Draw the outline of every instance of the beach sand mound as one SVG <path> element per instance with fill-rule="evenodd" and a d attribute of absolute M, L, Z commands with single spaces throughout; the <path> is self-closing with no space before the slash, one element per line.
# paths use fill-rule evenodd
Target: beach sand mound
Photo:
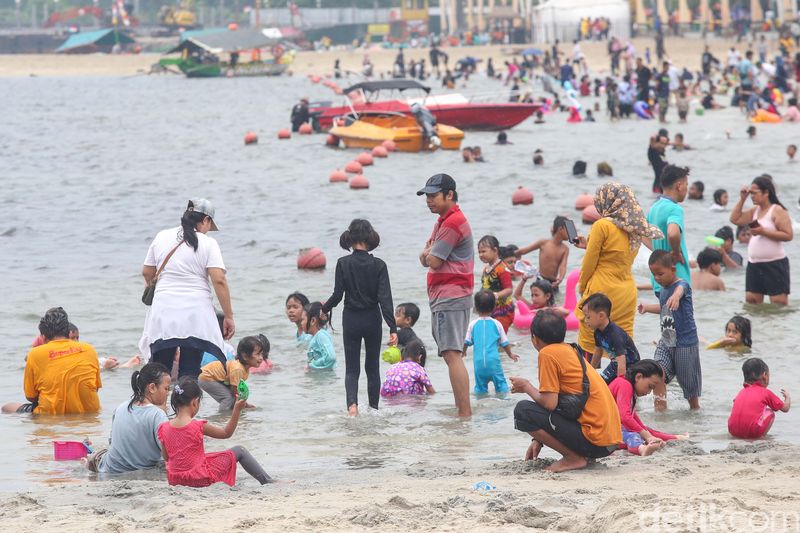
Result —
<path fill-rule="evenodd" d="M 357 470 L 334 484 L 301 479 L 296 483 L 260 487 L 243 474 L 235 488 L 220 484 L 204 489 L 168 486 L 163 480 L 78 481 L 0 497 L 0 517 L 21 531 L 174 531 L 187 532 L 216 530 L 409 531 L 414 530 L 463 531 L 489 528 L 505 531 L 570 531 L 592 533 L 628 531 L 796 531 L 800 529 L 800 447 L 769 441 L 731 443 L 727 448 L 707 453 L 691 442 L 672 442 L 660 452 L 644 459 L 620 451 L 582 471 L 554 474 L 543 470 L 552 460 L 494 462 L 490 464 L 475 462 L 435 466 L 424 461 L 410 466 L 406 475 Z M 495 489 L 477 492 L 472 486 L 483 479 Z"/>

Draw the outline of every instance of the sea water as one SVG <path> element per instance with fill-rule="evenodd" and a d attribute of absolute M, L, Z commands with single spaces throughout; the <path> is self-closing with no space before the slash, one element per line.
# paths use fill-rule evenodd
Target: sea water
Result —
<path fill-rule="evenodd" d="M 325 148 L 323 135 L 299 136 L 280 142 L 275 133 L 287 125 L 290 107 L 302 96 L 331 100 L 331 92 L 300 77 L 192 80 L 174 76 L 139 76 L 124 78 L 7 78 L 0 132 L 2 167 L 0 246 L 2 288 L 0 368 L 0 401 L 24 401 L 22 382 L 25 355 L 37 331 L 38 319 L 48 307 L 62 306 L 101 356 L 131 357 L 136 352 L 146 310 L 141 303 L 141 266 L 149 243 L 159 230 L 177 225 L 189 197 L 207 197 L 216 205 L 217 238 L 227 266 L 237 329 L 234 343 L 245 334 L 265 333 L 272 343 L 273 373 L 250 377 L 251 403 L 231 441 L 207 441 L 209 451 L 240 443 L 248 447 L 272 475 L 297 479 L 343 480 L 360 470 L 380 471 L 380 475 L 412 471 L 416 462 L 433 459 L 444 465 L 521 458 L 529 440 L 513 428 L 513 406 L 522 397 L 473 399 L 474 417 L 469 421 L 457 420 L 445 364 L 435 356 L 429 357 L 428 372 L 438 393 L 430 398 L 394 403 L 382 400 L 379 412 L 367 412 L 365 374 L 360 381 L 361 418 L 345 417 L 344 358 L 341 342 L 341 307 L 334 312 L 333 325 L 340 366 L 333 372 L 305 373 L 306 354 L 294 344 L 294 328 L 283 315 L 286 294 L 299 289 L 313 300 L 327 300 L 332 290 L 339 235 L 356 216 L 370 219 L 381 236 L 381 245 L 374 253 L 388 263 L 395 303 L 414 301 L 424 310 L 415 330 L 434 352 L 425 287 L 426 273 L 417 260 L 436 218 L 415 193 L 433 173 L 447 172 L 457 178 L 460 202 L 476 237 L 494 233 L 502 244 L 524 245 L 547 236 L 555 214 L 579 217 L 572 204 L 579 193 L 593 192 L 602 181 L 593 172 L 598 161 L 610 162 L 617 180 L 632 185 L 645 209 L 655 200 L 646 156 L 648 137 L 660 127 L 655 121 L 625 120 L 612 124 L 599 112 L 597 123 L 566 124 L 566 114 L 546 114 L 546 124 L 534 126 L 532 118 L 509 132 L 510 145 L 495 146 L 495 133 L 467 133 L 464 146 L 481 145 L 487 163 L 463 164 L 459 152 L 395 153 L 365 169 L 371 189 L 353 192 L 344 184 L 328 184 L 328 175 L 359 153 Z M 667 153 L 670 162 L 691 166 L 691 179 L 705 182 L 706 201 L 685 201 L 688 246 L 693 256 L 703 248 L 705 237 L 727 223 L 728 214 L 708 211 L 713 189 L 726 187 L 733 206 L 740 188 L 765 171 L 773 176 L 781 199 L 796 217 L 800 166 L 786 163 L 785 147 L 799 130 L 792 124 L 759 125 L 756 139 L 746 139 L 747 123 L 737 109 L 690 115 L 688 124 L 669 123 L 670 134 L 682 132 L 692 151 Z M 54 463 L 51 441 L 91 439 L 97 448 L 108 439 L 113 408 L 130 397 L 130 369 L 102 372 L 101 414 L 55 418 L 12 415 L 0 417 L 0 486 L 8 490 L 55 481 L 88 479 L 78 463 Z M 725 293 L 694 293 L 695 313 L 699 334 L 710 342 L 723 335 L 726 321 L 739 312 L 753 320 L 753 353 L 769 363 L 773 390 L 786 386 L 797 393 L 795 304 L 785 309 L 744 307 L 744 270 L 722 273 L 728 289 Z M 705 449 L 725 447 L 729 440 L 726 423 L 732 400 L 741 387 L 741 355 L 701 350 L 703 373 L 702 412 L 690 413 L 676 383 L 669 388 L 670 412 L 654 415 L 650 398 L 638 402 L 646 422 L 663 431 L 687 432 Z M 510 331 L 520 362 L 503 361 L 507 376 L 524 376 L 536 384 L 536 354 L 525 332 Z M 657 315 L 636 316 L 635 340 L 642 356 L 651 358 L 659 332 Z M 329 258 L 325 272 L 301 272 L 294 266 L 299 248 L 319 246 Z M 800 441 L 799 416 L 778 414 L 770 439 Z M 506 88 L 493 80 L 471 79 L 467 92 L 496 91 L 504 101 Z M 532 206 L 511 207 L 511 194 L 521 184 L 537 196 Z M 199 416 L 224 424 L 213 400 L 205 399 Z M 575 159 L 588 161 L 588 178 L 578 180 L 569 175 Z M 633 267 L 637 281 L 647 281 L 646 254 Z M 258 145 L 245 147 L 241 139 L 248 129 L 260 133 Z M 530 158 L 535 148 L 543 149 L 544 167 L 534 169 Z M 583 252 L 571 247 L 568 269 L 578 268 Z M 793 267 L 800 265 L 796 242 L 786 246 Z M 654 296 L 643 290 L 640 300 L 654 302 Z M 482 267 L 476 258 L 476 280 Z"/>

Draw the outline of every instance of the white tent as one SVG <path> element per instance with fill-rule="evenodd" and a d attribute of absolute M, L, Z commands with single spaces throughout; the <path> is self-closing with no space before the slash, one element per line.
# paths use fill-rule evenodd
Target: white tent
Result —
<path fill-rule="evenodd" d="M 587 17 L 593 20 L 599 17 L 609 18 L 611 22 L 609 35 L 624 39 L 630 38 L 631 10 L 628 0 L 546 0 L 533 8 L 532 21 L 533 42 L 544 43 L 552 42 L 558 39 L 563 42 L 570 42 L 577 38 L 581 19 Z"/>

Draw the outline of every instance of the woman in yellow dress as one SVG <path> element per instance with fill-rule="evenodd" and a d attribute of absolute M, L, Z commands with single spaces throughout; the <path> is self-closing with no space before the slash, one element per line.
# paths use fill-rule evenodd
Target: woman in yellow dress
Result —
<path fill-rule="evenodd" d="M 612 306 L 610 319 L 632 337 L 637 303 L 637 290 L 631 271 L 633 262 L 643 241 L 664 238 L 659 228 L 648 224 L 644 213 L 629 186 L 611 182 L 601 186 L 595 194 L 594 205 L 602 218 L 594 223 L 586 240 L 586 250 L 582 263 L 578 289 L 581 299 L 575 310 L 579 323 L 578 345 L 590 354 L 595 350 L 594 332 L 585 325 L 581 304 L 591 294 L 602 292 L 611 300 Z"/>

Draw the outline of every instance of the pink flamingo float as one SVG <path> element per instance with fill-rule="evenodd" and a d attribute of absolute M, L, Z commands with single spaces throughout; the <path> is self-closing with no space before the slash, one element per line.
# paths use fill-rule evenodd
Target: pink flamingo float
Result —
<path fill-rule="evenodd" d="M 577 330 L 579 327 L 579 322 L 575 314 L 575 310 L 577 303 L 577 297 L 576 290 L 580 275 L 580 269 L 575 269 L 567 275 L 564 308 L 569 311 L 566 321 L 568 330 Z M 523 301 L 517 301 L 513 325 L 517 328 L 523 330 L 529 330 L 531 324 L 534 316 L 538 309 L 530 309 Z"/>

